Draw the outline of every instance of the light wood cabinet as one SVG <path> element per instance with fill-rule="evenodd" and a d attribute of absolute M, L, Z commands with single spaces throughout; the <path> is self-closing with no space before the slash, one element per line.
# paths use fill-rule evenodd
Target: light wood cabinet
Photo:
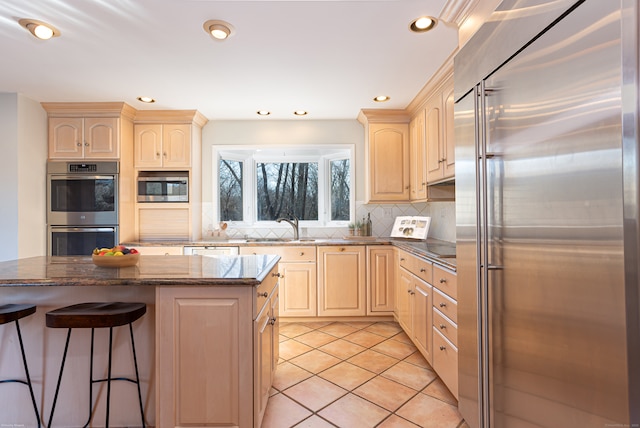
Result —
<path fill-rule="evenodd" d="M 268 294 L 266 298 L 258 300 L 256 287 L 198 287 L 178 286 L 156 287 L 156 426 L 167 427 L 201 426 L 232 427 L 259 427 L 265 410 L 278 353 L 278 319 L 277 312 L 278 292 L 275 266 L 257 290 Z"/>
<path fill-rule="evenodd" d="M 426 154 L 425 131 L 425 118 L 426 114 L 423 108 L 412 119 L 409 126 L 410 128 L 410 199 L 414 201 L 427 200 L 427 194 Z"/>
<path fill-rule="evenodd" d="M 431 184 L 452 178 L 455 174 L 455 143 L 453 123 L 454 115 L 453 77 L 449 77 L 444 83 L 441 89 L 432 95 L 426 103 L 425 112 L 425 140 L 427 152 L 427 182 Z"/>
<path fill-rule="evenodd" d="M 398 287 L 396 309 L 396 318 L 401 326 L 428 362 L 432 364 L 432 314 L 433 308 L 432 263 L 411 254 L 403 250 L 398 250 Z"/>
<path fill-rule="evenodd" d="M 190 223 L 191 212 L 189 204 L 181 203 L 147 204 L 138 203 L 136 213 L 136 223 L 138 226 L 138 238 L 140 241 L 149 240 L 179 240 L 188 241 L 192 235 L 191 222 Z"/>
<path fill-rule="evenodd" d="M 393 123 L 387 124 L 375 123 L 369 125 L 369 142 L 368 146 L 369 160 L 369 183 L 370 187 L 369 202 L 408 201 L 410 185 L 409 180 L 409 140 L 408 123 Z"/>
<path fill-rule="evenodd" d="M 192 163 L 191 154 L 192 137 L 191 139 L 191 124 L 168 124 L 146 123 L 139 123 L 134 126 L 134 164 L 136 168 L 190 168 Z"/>
<path fill-rule="evenodd" d="M 318 291 L 318 316 L 366 316 L 366 250 L 364 246 L 322 246 L 317 249 L 318 282 L 320 285 Z"/>
<path fill-rule="evenodd" d="M 457 337 L 457 277 L 454 271 L 435 264 L 433 274 L 433 284 L 434 288 L 433 301 L 433 367 L 445 384 L 456 398 L 458 397 L 458 360 Z"/>
<path fill-rule="evenodd" d="M 120 158 L 122 146 L 126 151 L 130 146 L 132 140 L 131 127 L 135 110 L 126 103 L 42 103 L 43 108 L 48 112 L 48 139 L 49 159 L 58 160 L 91 159 L 97 160 L 102 159 L 116 160 Z"/>
<path fill-rule="evenodd" d="M 367 315 L 391 315 L 394 310 L 395 293 L 396 271 L 395 267 L 396 263 L 396 253 L 394 248 L 390 246 L 379 246 L 367 246 L 368 273 L 367 280 L 368 301 L 367 310 Z"/>
<path fill-rule="evenodd" d="M 312 246 L 252 246 L 250 247 L 240 247 L 240 254 L 275 254 L 281 257 L 279 264 L 280 281 L 280 308 L 279 312 L 281 317 L 317 317 L 317 280 L 316 257 L 316 248 Z"/>

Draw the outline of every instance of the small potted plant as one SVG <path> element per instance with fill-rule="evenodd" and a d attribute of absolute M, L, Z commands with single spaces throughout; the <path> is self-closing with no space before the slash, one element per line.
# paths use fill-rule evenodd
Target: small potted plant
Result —
<path fill-rule="evenodd" d="M 358 220 L 358 221 L 355 222 L 355 235 L 357 236 L 361 236 L 362 234 L 362 222 Z"/>
<path fill-rule="evenodd" d="M 351 236 L 353 236 L 355 233 L 355 224 L 351 222 L 348 224 L 349 234 Z"/>

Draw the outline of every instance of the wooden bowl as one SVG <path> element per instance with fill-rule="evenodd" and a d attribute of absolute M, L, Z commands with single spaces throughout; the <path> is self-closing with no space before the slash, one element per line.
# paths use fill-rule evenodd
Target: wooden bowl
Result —
<path fill-rule="evenodd" d="M 118 268 L 125 267 L 134 266 L 138 263 L 139 259 L 139 254 L 128 254 L 120 256 L 104 256 L 92 255 L 92 261 L 96 266 L 112 268 Z"/>

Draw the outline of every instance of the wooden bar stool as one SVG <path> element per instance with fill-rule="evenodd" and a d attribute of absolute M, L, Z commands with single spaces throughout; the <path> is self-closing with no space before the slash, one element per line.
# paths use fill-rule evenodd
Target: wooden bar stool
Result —
<path fill-rule="evenodd" d="M 89 412 L 89 416 L 85 428 L 90 424 L 92 416 L 92 388 L 94 383 L 107 382 L 106 423 L 106 427 L 109 428 L 109 415 L 111 380 L 122 380 L 134 383 L 137 385 L 142 426 L 145 427 L 144 411 L 143 407 L 132 323 L 146 313 L 146 305 L 142 303 L 105 302 L 98 303 L 84 303 L 72 305 L 47 312 L 46 317 L 46 326 L 52 328 L 68 328 L 67 336 L 59 375 L 48 425 L 51 428 L 70 339 L 72 328 L 91 328 Z M 111 377 L 113 327 L 122 326 L 128 324 L 129 326 L 136 379 L 121 377 L 115 378 Z M 106 379 L 93 379 L 94 329 L 109 327 L 109 341 L 108 374 Z"/>
<path fill-rule="evenodd" d="M 14 379 L 10 379 L 0 380 L 0 383 L 20 383 L 28 386 L 30 392 L 31 398 L 37 421 L 37 426 L 40 427 L 40 416 L 38 411 L 35 397 L 31 381 L 27 363 L 21 332 L 18 320 L 30 315 L 36 312 L 36 305 L 20 304 L 5 304 L 0 306 L 0 324 L 15 322 L 26 378 L 26 380 Z"/>

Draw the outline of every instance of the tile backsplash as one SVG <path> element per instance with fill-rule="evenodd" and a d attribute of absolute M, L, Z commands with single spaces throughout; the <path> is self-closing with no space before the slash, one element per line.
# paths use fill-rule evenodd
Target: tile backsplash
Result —
<path fill-rule="evenodd" d="M 431 217 L 431 223 L 427 237 L 455 243 L 455 202 L 432 202 L 408 204 L 366 204 L 356 201 L 356 219 L 361 219 L 370 213 L 372 224 L 372 235 L 379 237 L 389 237 L 396 217 L 401 216 L 426 216 Z M 275 229 L 248 227 L 239 227 L 230 225 L 225 234 L 230 238 L 258 237 L 265 238 L 291 237 L 291 228 L 281 228 Z M 327 238 L 341 238 L 348 234 L 347 227 L 327 228 L 300 227 L 300 237 Z M 212 204 L 203 204 L 203 229 L 202 233 L 204 239 L 211 236 L 211 226 L 213 222 L 213 209 Z"/>

